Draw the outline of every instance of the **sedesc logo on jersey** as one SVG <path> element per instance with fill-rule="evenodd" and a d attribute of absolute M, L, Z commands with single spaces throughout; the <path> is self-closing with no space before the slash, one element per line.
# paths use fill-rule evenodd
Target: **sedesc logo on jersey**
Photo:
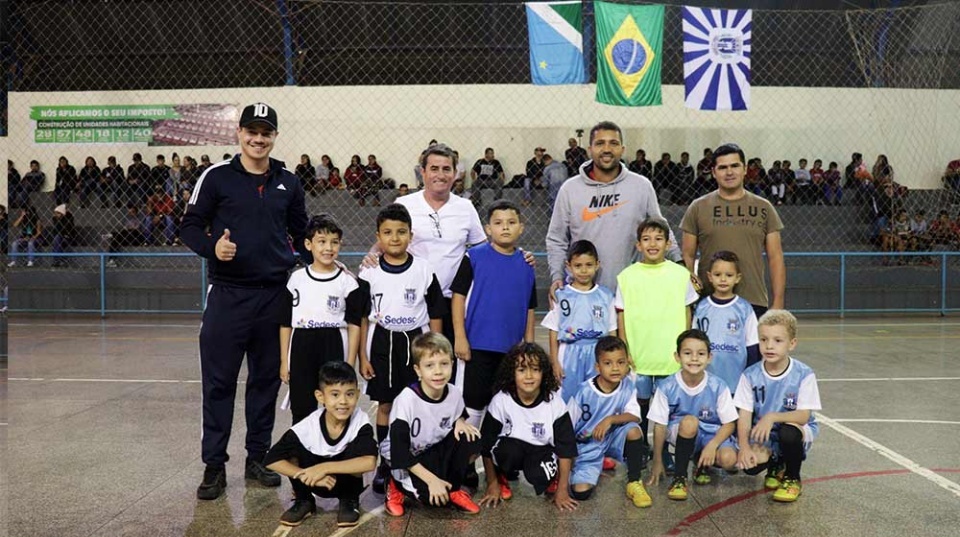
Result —
<path fill-rule="evenodd" d="M 403 298 L 405 305 L 409 306 L 413 306 L 416 302 L 417 298 L 417 294 L 416 289 L 410 288 L 406 288 L 404 291 Z"/>
<path fill-rule="evenodd" d="M 343 309 L 343 302 L 341 297 L 334 295 L 328 295 L 326 303 L 327 309 L 329 313 L 340 313 Z"/>
<path fill-rule="evenodd" d="M 545 437 L 546 433 L 546 428 L 544 423 L 540 422 L 533 422 L 531 426 L 531 433 L 534 438 L 541 440 Z"/>

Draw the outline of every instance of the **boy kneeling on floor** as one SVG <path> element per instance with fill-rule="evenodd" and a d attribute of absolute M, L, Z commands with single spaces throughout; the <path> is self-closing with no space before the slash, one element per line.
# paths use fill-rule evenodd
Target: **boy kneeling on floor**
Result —
<path fill-rule="evenodd" d="M 353 367 L 342 361 L 326 362 L 319 371 L 319 389 L 314 392 L 321 407 L 288 430 L 266 455 L 264 463 L 269 469 L 289 478 L 295 494 L 294 505 L 282 515 L 280 523 L 287 526 L 299 526 L 303 520 L 316 513 L 315 495 L 327 498 L 338 498 L 340 502 L 337 523 L 339 527 L 357 526 L 360 517 L 359 497 L 364 487 L 361 474 L 374 470 L 376 465 L 377 445 L 369 418 L 357 405 L 360 395 L 357 377 Z"/>

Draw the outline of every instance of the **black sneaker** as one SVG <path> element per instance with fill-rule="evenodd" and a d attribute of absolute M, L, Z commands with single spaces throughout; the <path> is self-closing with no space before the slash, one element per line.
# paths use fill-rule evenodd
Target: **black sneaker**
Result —
<path fill-rule="evenodd" d="M 197 499 L 202 500 L 214 500 L 220 497 L 224 492 L 226 485 L 226 480 L 225 469 L 222 467 L 216 467 L 208 466 L 205 468 L 203 480 L 197 490 Z"/>
<path fill-rule="evenodd" d="M 479 485 L 479 477 L 476 470 L 474 463 L 470 463 L 467 468 L 467 472 L 464 476 L 462 484 L 467 487 L 474 489 L 477 489 Z"/>
<path fill-rule="evenodd" d="M 281 479 L 280 475 L 266 468 L 261 462 L 248 458 L 246 461 L 245 474 L 245 478 L 250 479 L 257 480 L 260 485 L 267 487 L 279 487 L 281 483 Z"/>
<path fill-rule="evenodd" d="M 316 513 L 316 505 L 314 499 L 304 500 L 294 500 L 294 504 L 281 516 L 280 523 L 285 526 L 293 527 L 298 526 L 307 518 Z"/>
<path fill-rule="evenodd" d="M 344 499 L 340 500 L 337 522 L 337 527 L 352 527 L 358 525 L 360 516 L 360 506 L 358 497 L 353 499 Z"/>
<path fill-rule="evenodd" d="M 385 465 L 381 464 L 376 468 L 375 473 L 371 487 L 374 493 L 382 495 L 385 494 L 386 489 L 385 480 L 389 470 Z"/>

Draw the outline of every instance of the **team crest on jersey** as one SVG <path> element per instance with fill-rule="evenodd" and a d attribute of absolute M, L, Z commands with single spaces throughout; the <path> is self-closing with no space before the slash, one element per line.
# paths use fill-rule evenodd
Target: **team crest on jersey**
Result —
<path fill-rule="evenodd" d="M 510 436 L 512 432 L 513 424 L 512 419 L 508 416 L 506 416 L 503 425 L 502 435 L 506 436 Z"/>
<path fill-rule="evenodd" d="M 341 297 L 332 295 L 328 295 L 326 304 L 327 308 L 330 313 L 338 313 L 341 309 Z"/>
<path fill-rule="evenodd" d="M 545 424 L 541 422 L 533 422 L 531 428 L 531 433 L 535 438 L 539 439 L 543 439 L 546 433 Z"/>
<path fill-rule="evenodd" d="M 405 305 L 409 306 L 413 306 L 416 301 L 416 289 L 408 288 L 404 290 L 403 298 Z"/>
<path fill-rule="evenodd" d="M 698 419 L 703 420 L 707 420 L 711 418 L 713 414 L 713 412 L 709 406 L 702 406 L 699 410 L 697 415 Z"/>
<path fill-rule="evenodd" d="M 594 305 L 592 309 L 592 312 L 594 319 L 601 320 L 603 320 L 604 314 L 603 310 L 604 308 L 602 306 L 598 305 Z"/>
<path fill-rule="evenodd" d="M 450 417 L 442 417 L 439 424 L 440 429 L 446 429 L 450 428 L 450 424 L 451 420 Z"/>
<path fill-rule="evenodd" d="M 741 329 L 741 324 L 738 318 L 734 317 L 728 319 L 726 326 L 727 331 L 731 334 L 737 334 Z"/>
<path fill-rule="evenodd" d="M 797 393 L 787 393 L 783 400 L 783 405 L 786 410 L 791 411 L 797 409 Z"/>

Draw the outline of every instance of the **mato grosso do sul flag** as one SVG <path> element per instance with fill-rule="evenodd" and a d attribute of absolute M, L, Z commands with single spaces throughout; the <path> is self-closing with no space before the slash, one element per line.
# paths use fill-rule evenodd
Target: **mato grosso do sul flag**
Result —
<path fill-rule="evenodd" d="M 664 6 L 652 5 L 627 5 L 596 1 L 595 6 L 597 61 L 597 79 L 596 100 L 602 103 L 623 106 L 643 106 L 658 105 L 662 104 L 661 82 L 662 44 L 664 13 Z"/>
<path fill-rule="evenodd" d="M 582 4 L 580 0 L 556 2 L 527 2 L 526 7 L 529 41 L 531 78 L 533 83 L 539 85 L 572 84 L 586 84 L 587 78 L 583 54 L 582 21 Z"/>
<path fill-rule="evenodd" d="M 685 99 L 685 107 L 703 110 L 747 110 L 750 106 L 751 50 L 752 40 L 752 10 L 727 10 L 691 7 L 683 7 L 682 12 Z"/>

